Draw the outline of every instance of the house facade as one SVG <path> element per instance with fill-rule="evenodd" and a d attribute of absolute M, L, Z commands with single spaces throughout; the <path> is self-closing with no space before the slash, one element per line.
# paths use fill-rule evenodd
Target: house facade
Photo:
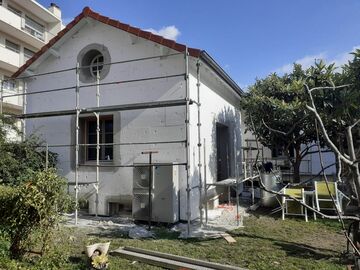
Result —
<path fill-rule="evenodd" d="M 61 9 L 52 3 L 49 8 L 45 8 L 36 1 L 32 0 L 0 0 L 0 75 L 2 94 L 2 109 L 9 112 L 18 113 L 22 111 L 23 101 L 21 96 L 17 96 L 5 97 L 15 93 L 19 88 L 14 81 L 9 80 L 12 74 L 29 59 L 63 28 L 61 17 Z"/>
<path fill-rule="evenodd" d="M 238 106 L 242 91 L 215 61 L 204 51 L 186 46 L 106 17 L 87 8 L 12 76 L 23 80 L 27 90 L 25 119 L 27 134 L 36 133 L 42 136 L 49 145 L 50 151 L 58 153 L 58 171 L 69 180 L 69 190 L 88 202 L 88 209 L 91 214 L 109 215 L 131 209 L 134 216 L 135 206 L 140 216 L 142 210 L 147 210 L 149 198 L 148 189 L 150 176 L 146 166 L 149 162 L 149 152 L 153 152 L 152 195 L 154 219 L 163 222 L 164 218 L 156 216 L 168 211 L 169 221 L 192 220 L 199 217 L 203 205 L 208 198 L 204 198 L 205 182 L 209 183 L 233 177 L 241 173 L 237 162 L 241 163 L 241 140 L 240 113 Z M 217 190 L 210 190 L 209 197 L 216 198 Z"/>

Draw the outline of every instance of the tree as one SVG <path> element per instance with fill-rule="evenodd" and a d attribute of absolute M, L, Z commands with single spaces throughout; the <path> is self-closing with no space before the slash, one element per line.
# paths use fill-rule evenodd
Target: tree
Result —
<path fill-rule="evenodd" d="M 270 75 L 264 79 L 258 79 L 254 85 L 250 87 L 249 92 L 241 101 L 241 107 L 245 112 L 245 123 L 250 131 L 253 132 L 263 145 L 269 147 L 277 146 L 281 148 L 294 168 L 294 182 L 300 182 L 300 165 L 303 158 L 311 152 L 311 148 L 305 149 L 303 152 L 300 146 L 309 144 L 315 141 L 316 137 L 314 130 L 314 119 L 310 113 L 306 108 L 308 98 L 303 88 L 303 83 L 306 76 L 305 72 L 300 65 L 295 64 L 292 73 L 280 77 L 275 73 Z M 251 121 L 256 126 L 256 130 L 251 123 Z M 291 154 L 294 149 L 294 155 Z"/>
<path fill-rule="evenodd" d="M 34 172 L 44 170 L 46 166 L 46 151 L 44 142 L 34 135 L 29 136 L 24 141 L 12 140 L 8 139 L 12 136 L 15 137 L 22 134 L 17 128 L 14 119 L 0 115 L 0 184 L 11 185 L 19 185 L 22 181 L 27 180 L 28 175 Z M 57 158 L 56 153 L 48 152 L 48 168 L 55 167 Z"/>
<path fill-rule="evenodd" d="M 22 141 L 12 140 L 10 138 L 20 134 L 13 119 L 0 114 L 0 231 L 8 236 L 10 240 L 10 252 L 13 258 L 22 257 L 34 231 L 39 233 L 42 247 L 41 250 L 42 255 L 47 249 L 50 236 L 53 228 L 58 224 L 61 213 L 68 210 L 72 204 L 66 190 L 66 181 L 57 174 L 54 168 L 56 163 L 56 154 L 48 152 L 48 166 L 46 166 L 46 156 L 43 142 L 37 136 L 30 136 L 26 139 Z"/>
<path fill-rule="evenodd" d="M 306 120 L 310 124 L 302 127 L 305 129 L 302 132 L 306 133 L 308 127 L 308 132 L 316 135 L 315 141 L 321 158 L 321 146 L 324 144 L 330 148 L 334 153 L 338 161 L 337 172 L 338 180 L 344 183 L 350 191 L 352 201 L 353 211 L 347 211 L 346 216 L 337 210 L 337 216 L 329 216 L 314 209 L 313 211 L 325 218 L 339 219 L 342 224 L 344 234 L 354 249 L 355 257 L 359 258 L 360 235 L 359 231 L 360 213 L 360 172 L 359 168 L 360 154 L 360 144 L 359 144 L 360 132 L 360 49 L 354 52 L 354 59 L 344 66 L 340 73 L 335 72 L 335 64 L 327 65 L 322 61 L 317 62 L 303 73 L 300 77 L 296 77 L 297 84 L 302 84 L 303 88 L 305 108 L 311 115 L 306 116 Z M 254 117 L 249 115 L 252 130 L 254 130 L 257 138 L 264 139 L 263 132 L 265 131 L 256 132 L 258 128 L 252 119 L 260 118 L 266 132 L 272 132 L 276 135 L 283 135 L 284 140 L 290 132 L 286 133 L 278 127 L 275 129 L 266 125 L 263 115 Z M 353 220 L 351 227 L 353 238 L 350 238 L 344 224 L 343 219 Z M 281 196 L 287 196 L 278 192 L 269 190 L 263 185 L 260 178 L 261 187 L 268 191 Z M 276 118 L 272 124 L 275 126 L 283 120 Z M 297 125 L 297 121 L 289 130 L 291 131 Z M 348 173 L 344 173 L 343 168 L 347 168 Z M 327 183 L 327 178 L 324 173 L 324 178 Z M 306 207 L 311 209 L 311 207 L 303 204 Z M 266 88 L 271 92 L 272 88 Z M 310 125 L 311 121 L 315 124 Z M 323 167 L 322 160 L 320 165 Z"/>
<path fill-rule="evenodd" d="M 353 54 L 354 56 L 353 60 L 343 67 L 342 73 L 334 76 L 335 82 L 329 77 L 329 81 L 332 86 L 325 88 L 311 88 L 305 84 L 306 89 L 310 99 L 309 105 L 307 107 L 314 115 L 320 127 L 323 136 L 327 144 L 335 154 L 338 160 L 338 176 L 341 181 L 342 167 L 348 168 L 348 172 L 343 179 L 351 193 L 351 198 L 355 207 L 352 211 L 354 215 L 360 218 L 360 173 L 359 166 L 360 156 L 359 152 L 360 122 L 360 50 L 356 50 Z M 334 97 L 322 104 L 332 109 L 323 112 L 318 107 L 319 102 L 316 102 L 316 92 L 321 91 L 323 97 L 327 94 L 323 91 L 332 91 L 329 94 Z M 352 225 L 353 242 L 358 249 L 360 245 L 360 224 L 359 219 Z M 331 134 L 329 130 L 336 131 L 337 135 Z M 360 256 L 359 250 L 357 250 L 357 256 Z"/>

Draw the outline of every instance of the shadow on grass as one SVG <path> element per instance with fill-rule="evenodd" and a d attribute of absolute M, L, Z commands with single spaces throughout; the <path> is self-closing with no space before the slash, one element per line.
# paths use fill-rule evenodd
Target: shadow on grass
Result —
<path fill-rule="evenodd" d="M 286 252 L 287 256 L 298 257 L 304 259 L 326 260 L 333 259 L 335 254 L 339 254 L 335 251 L 330 249 L 320 248 L 316 248 L 312 246 L 288 241 L 280 240 L 274 238 L 266 237 L 259 236 L 242 232 L 229 232 L 234 237 L 244 237 L 253 239 L 270 241 L 273 245 L 278 247 L 282 249 L 282 250 Z"/>

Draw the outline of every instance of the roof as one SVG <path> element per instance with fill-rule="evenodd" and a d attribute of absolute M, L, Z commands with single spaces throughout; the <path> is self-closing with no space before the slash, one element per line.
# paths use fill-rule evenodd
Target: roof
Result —
<path fill-rule="evenodd" d="M 161 36 L 140 29 L 102 15 L 93 11 L 89 7 L 85 7 L 81 13 L 77 16 L 61 31 L 28 60 L 25 64 L 18 69 L 11 77 L 16 78 L 28 68 L 41 56 L 46 52 L 77 24 L 84 18 L 91 18 L 95 20 L 137 36 L 154 42 L 172 49 L 179 52 L 185 52 L 187 47 L 186 45 L 178 43 L 173 40 L 167 39 Z M 205 51 L 194 48 L 188 48 L 189 55 L 196 58 L 200 58 L 206 62 L 221 78 L 225 80 L 238 94 L 242 94 L 242 90 L 226 73 Z"/>

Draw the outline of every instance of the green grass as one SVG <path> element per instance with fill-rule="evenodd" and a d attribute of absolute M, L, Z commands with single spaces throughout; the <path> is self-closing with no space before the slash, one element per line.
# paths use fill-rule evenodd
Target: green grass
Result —
<path fill-rule="evenodd" d="M 238 241 L 230 246 L 224 239 L 192 239 L 184 240 L 178 239 L 178 233 L 169 231 L 161 228 L 155 229 L 156 239 L 136 240 L 130 239 L 117 231 L 109 230 L 61 228 L 54 239 L 52 252 L 46 258 L 30 257 L 21 262 L 9 260 L 6 250 L 8 246 L 4 238 L 0 238 L 0 269 L 85 269 L 86 259 L 82 252 L 86 244 L 98 241 L 102 242 L 111 241 L 111 249 L 115 249 L 121 246 L 130 246 L 179 255 L 252 269 L 324 269 L 329 270 L 334 269 L 344 269 L 345 267 L 339 263 L 340 252 L 345 249 L 345 240 L 339 232 L 340 227 L 336 222 L 323 220 L 305 223 L 302 219 L 287 219 L 283 221 L 267 217 L 252 217 L 245 220 L 245 228 L 229 232 Z M 117 257 L 110 256 L 111 269 L 160 269 L 155 267 L 137 262 L 133 262 Z"/>

